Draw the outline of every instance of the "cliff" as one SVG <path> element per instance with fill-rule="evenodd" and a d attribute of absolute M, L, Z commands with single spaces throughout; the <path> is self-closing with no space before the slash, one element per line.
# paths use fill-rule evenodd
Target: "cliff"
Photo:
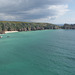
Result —
<path fill-rule="evenodd" d="M 6 31 L 27 31 L 38 30 L 51 29 L 59 29 L 59 26 L 53 24 L 47 23 L 37 23 L 27 22 L 23 22 L 9 21 L 0 21 L 0 33 L 2 34 Z"/>
<path fill-rule="evenodd" d="M 63 29 L 75 29 L 75 24 L 64 24 Z"/>
<path fill-rule="evenodd" d="M 23 22 L 9 21 L 0 21 L 0 34 L 4 34 L 6 30 L 7 31 L 32 31 L 39 30 L 52 29 L 75 29 L 75 24 L 65 24 L 62 26 L 58 26 L 54 24 L 48 23 L 39 23 L 27 22 Z"/>

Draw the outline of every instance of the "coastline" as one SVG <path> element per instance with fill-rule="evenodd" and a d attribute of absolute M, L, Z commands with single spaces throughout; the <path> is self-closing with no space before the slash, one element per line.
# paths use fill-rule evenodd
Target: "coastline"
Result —
<path fill-rule="evenodd" d="M 40 23 L 26 22 L 19 22 L 15 21 L 17 22 L 11 21 L 0 21 L 0 34 L 12 33 L 16 32 L 27 31 L 32 31 L 41 30 L 54 29 L 75 29 L 75 24 L 64 24 L 63 26 L 59 26 L 54 24 L 48 23 Z"/>
<path fill-rule="evenodd" d="M 5 31 L 5 34 L 10 33 L 14 33 L 19 31 Z"/>

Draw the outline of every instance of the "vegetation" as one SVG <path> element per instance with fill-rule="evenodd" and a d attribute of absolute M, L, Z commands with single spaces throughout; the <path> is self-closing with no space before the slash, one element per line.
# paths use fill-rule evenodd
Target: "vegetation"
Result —
<path fill-rule="evenodd" d="M 6 31 L 25 31 L 38 30 L 51 29 L 58 29 L 60 27 L 58 26 L 53 24 L 47 23 L 35 23 L 27 22 L 23 22 L 9 21 L 0 21 L 0 33 L 2 33 L 2 34 Z"/>
<path fill-rule="evenodd" d="M 39 23 L 27 22 L 23 22 L 9 21 L 0 21 L 0 34 L 4 34 L 6 30 L 7 31 L 26 31 L 39 30 L 52 29 L 75 29 L 75 24 L 64 24 L 63 26 L 59 26 L 49 23 Z"/>
<path fill-rule="evenodd" d="M 64 24 L 63 29 L 75 29 L 75 24 Z"/>

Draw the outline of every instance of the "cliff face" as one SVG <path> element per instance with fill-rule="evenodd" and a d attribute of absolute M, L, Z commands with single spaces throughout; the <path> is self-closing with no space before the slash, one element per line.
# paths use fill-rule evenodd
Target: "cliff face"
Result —
<path fill-rule="evenodd" d="M 51 29 L 59 29 L 59 26 L 53 24 L 45 23 L 37 23 L 23 22 L 18 22 L 12 21 L 14 22 L 10 21 L 0 21 L 0 33 L 2 33 L 3 35 L 4 31 L 27 31 L 38 30 Z"/>
<path fill-rule="evenodd" d="M 58 26 L 53 24 L 47 23 L 34 23 L 26 22 L 22 22 L 8 21 L 0 21 L 0 34 L 4 34 L 6 30 L 7 31 L 32 31 L 39 30 L 52 29 L 75 29 L 75 24 L 70 24 L 72 25 L 68 24 L 64 24 L 63 26 Z"/>
<path fill-rule="evenodd" d="M 63 29 L 75 29 L 75 24 L 64 24 Z"/>

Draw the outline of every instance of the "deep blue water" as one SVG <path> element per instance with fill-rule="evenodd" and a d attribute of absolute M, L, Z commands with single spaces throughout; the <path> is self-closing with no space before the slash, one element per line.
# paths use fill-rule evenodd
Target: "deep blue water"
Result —
<path fill-rule="evenodd" d="M 60 29 L 62 30 L 49 30 L 33 31 L 23 32 L 11 33 L 2 35 L 0 35 L 4 37 L 0 39 L 0 75 L 75 75 L 75 30 L 64 30 Z M 7 36 L 10 36 L 8 39 Z"/>

